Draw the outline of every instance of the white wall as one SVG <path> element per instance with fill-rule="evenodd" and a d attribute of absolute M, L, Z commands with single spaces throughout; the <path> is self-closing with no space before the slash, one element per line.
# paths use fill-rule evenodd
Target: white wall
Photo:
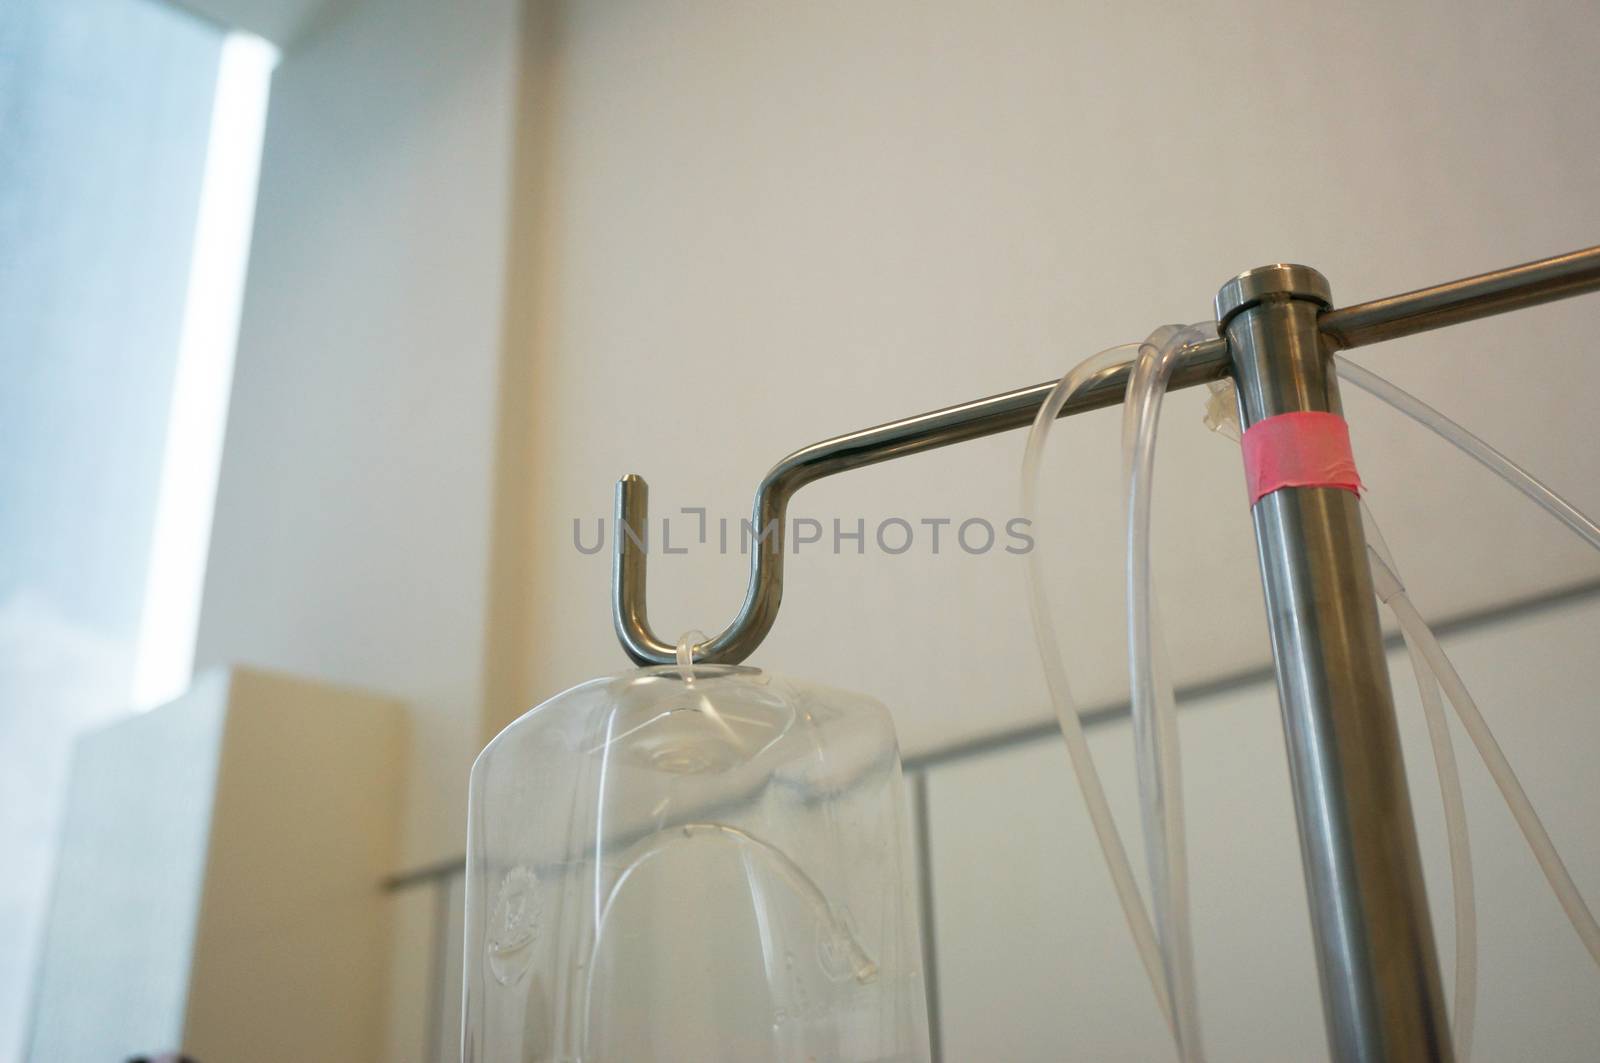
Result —
<path fill-rule="evenodd" d="M 1170 1042 L 1131 943 L 1059 741 L 1044 741 L 930 772 L 929 797 L 942 1027 L 946 1060 L 1145 1060 L 1171 1058 Z M 1270 681 L 1183 705 L 1181 724 L 1202 1023 L 1209 1057 L 1237 1061 L 1327 1058 L 1278 706 Z M 1477 1034 L 1473 1059 L 1592 1060 L 1600 1030 L 1594 1002 L 1600 974 L 1563 915 L 1469 741 L 1452 722 L 1468 811 L 1480 940 Z M 1483 710 L 1591 907 L 1600 902 L 1600 845 L 1591 826 L 1600 786 L 1591 764 L 1600 729 L 1593 707 L 1600 667 L 1592 652 L 1600 602 L 1593 593 L 1580 602 L 1444 639 L 1445 646 Z M 1406 757 L 1448 998 L 1452 998 L 1454 939 L 1444 827 L 1425 725 L 1403 654 L 1391 654 Z M 1093 730 L 1091 743 L 1136 867 L 1141 857 L 1130 729 L 1120 722 Z"/>

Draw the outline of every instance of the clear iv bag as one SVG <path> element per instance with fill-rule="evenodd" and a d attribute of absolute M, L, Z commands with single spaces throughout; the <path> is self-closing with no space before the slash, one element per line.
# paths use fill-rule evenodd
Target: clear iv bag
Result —
<path fill-rule="evenodd" d="M 574 687 L 527 713 L 489 743 L 471 770 L 466 890 L 463 1053 L 466 1063 L 642 1061 L 923 1060 L 929 1056 L 914 877 L 898 751 L 888 712 L 873 700 L 736 666 L 649 667 Z"/>

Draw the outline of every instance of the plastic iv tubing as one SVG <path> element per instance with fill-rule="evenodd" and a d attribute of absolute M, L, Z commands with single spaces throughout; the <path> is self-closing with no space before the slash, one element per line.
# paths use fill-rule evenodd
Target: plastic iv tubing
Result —
<path fill-rule="evenodd" d="M 1400 412 L 1428 428 L 1488 468 L 1566 525 L 1596 549 L 1600 549 L 1600 526 L 1526 471 L 1481 439 L 1412 395 L 1381 377 L 1340 356 L 1336 360 L 1337 371 L 1341 377 L 1385 402 Z"/>
<path fill-rule="evenodd" d="M 1594 961 L 1600 965 L 1600 925 L 1589 910 L 1523 788 L 1458 674 L 1408 597 L 1401 593 L 1394 597 L 1395 614 L 1402 626 L 1415 639 L 1494 780 L 1564 912 Z M 1481 439 L 1388 381 L 1340 357 L 1336 362 L 1340 375 L 1436 432 L 1506 480 L 1596 548 L 1600 550 L 1600 526 Z"/>
<path fill-rule="evenodd" d="M 1163 397 L 1178 354 L 1186 345 L 1216 335 L 1214 322 L 1187 327 L 1169 326 L 1156 330 L 1142 346 L 1129 380 L 1124 407 L 1123 434 L 1127 537 L 1126 582 L 1131 712 L 1140 777 L 1141 806 L 1152 884 L 1152 903 L 1169 995 L 1173 1003 L 1180 1060 L 1203 1059 L 1194 972 L 1178 735 L 1175 698 L 1165 665 L 1165 647 L 1155 606 L 1151 558 L 1151 498 L 1157 430 Z"/>
<path fill-rule="evenodd" d="M 1095 830 L 1147 975 L 1184 1060 L 1200 1056 L 1188 930 L 1181 804 L 1174 710 L 1160 655 L 1163 650 L 1153 606 L 1148 549 L 1149 493 L 1160 401 L 1178 350 L 1204 333 L 1171 327 L 1160 330 L 1140 346 L 1125 405 L 1124 438 L 1129 543 L 1128 576 L 1130 663 L 1143 812 L 1152 868 L 1152 893 L 1162 934 L 1159 942 L 1141 898 L 1073 703 L 1045 594 L 1038 552 L 1027 554 L 1028 592 L 1036 639 L 1060 725 Z M 1457 943 L 1455 1028 L 1462 1060 L 1469 1055 L 1476 993 L 1476 924 L 1465 817 L 1454 756 L 1438 699 L 1442 686 L 1516 820 L 1565 913 L 1596 963 L 1600 965 L 1600 929 L 1472 698 L 1404 589 L 1380 531 L 1363 506 L 1372 539 L 1369 549 L 1377 592 L 1400 623 L 1417 679 L 1438 769 L 1450 843 Z M 1600 550 L 1600 526 L 1475 435 L 1383 379 L 1339 357 L 1339 374 L 1437 433 L 1507 481 Z M 1124 345 L 1093 356 L 1067 374 L 1045 400 L 1030 432 L 1023 464 L 1023 515 L 1035 524 L 1038 470 L 1049 428 L 1070 396 L 1096 375 L 1123 360 L 1137 345 Z"/>
<path fill-rule="evenodd" d="M 1436 677 L 1415 633 L 1402 624 L 1402 635 L 1418 689 L 1438 777 L 1448 840 L 1455 935 L 1455 978 L 1452 1029 L 1458 1063 L 1469 1063 L 1474 1032 L 1478 959 L 1475 896 L 1466 813 L 1454 751 Z M 1360 501 L 1376 594 L 1399 622 L 1401 601 L 1410 606 L 1409 598 L 1387 544 L 1365 500 Z"/>
<path fill-rule="evenodd" d="M 1028 602 L 1035 639 L 1058 723 L 1093 828 L 1136 947 L 1162 1013 L 1176 1042 L 1179 1034 L 1167 988 L 1164 966 L 1157 940 L 1085 736 L 1058 645 L 1058 638 L 1047 598 L 1039 549 L 1024 554 Z M 1048 433 L 1067 400 L 1098 374 L 1126 360 L 1140 345 L 1127 344 L 1099 352 L 1068 372 L 1048 395 L 1030 429 L 1024 455 L 1021 480 L 1021 514 L 1036 528 L 1038 472 Z"/>
<path fill-rule="evenodd" d="M 1600 965 L 1600 927 L 1588 908 L 1527 795 L 1456 670 L 1409 599 L 1402 594 L 1394 597 L 1392 606 L 1402 627 L 1415 639 L 1494 780 L 1564 912 L 1594 961 Z"/>
<path fill-rule="evenodd" d="M 1061 380 L 1042 406 L 1030 432 L 1023 465 L 1022 510 L 1036 524 L 1037 473 L 1050 426 L 1069 397 L 1100 372 L 1138 350 L 1128 387 L 1124 428 L 1125 474 L 1129 539 L 1128 574 L 1131 698 L 1141 802 L 1158 935 L 1144 906 L 1085 739 L 1062 663 L 1037 551 L 1026 555 L 1029 601 L 1037 643 L 1058 718 L 1089 814 L 1137 947 L 1182 1060 L 1202 1060 L 1190 938 L 1175 704 L 1160 656 L 1162 646 L 1154 613 L 1149 560 L 1149 489 L 1160 400 L 1179 352 L 1188 343 L 1205 337 L 1202 329 L 1171 326 L 1158 330 L 1144 344 L 1116 347 L 1085 361 Z"/>

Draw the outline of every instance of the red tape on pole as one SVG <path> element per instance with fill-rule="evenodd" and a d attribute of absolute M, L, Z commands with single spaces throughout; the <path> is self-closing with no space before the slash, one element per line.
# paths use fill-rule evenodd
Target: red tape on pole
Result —
<path fill-rule="evenodd" d="M 1296 412 L 1271 417 L 1256 423 L 1242 434 L 1241 444 L 1251 504 L 1268 494 L 1284 487 L 1317 487 L 1343 489 L 1359 493 L 1362 487 L 1352 455 L 1347 423 L 1339 415 L 1323 412 Z"/>

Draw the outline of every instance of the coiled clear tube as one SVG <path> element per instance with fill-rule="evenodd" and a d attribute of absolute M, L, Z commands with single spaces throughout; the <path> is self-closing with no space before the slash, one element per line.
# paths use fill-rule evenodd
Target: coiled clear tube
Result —
<path fill-rule="evenodd" d="M 1179 1037 L 1165 976 L 1165 967 L 1154 931 L 1085 736 L 1059 649 L 1058 637 L 1049 605 L 1039 548 L 1024 554 L 1027 598 L 1036 643 L 1058 724 L 1093 828 L 1139 956 L 1175 1042 Z M 1123 362 L 1139 349 L 1136 343 L 1107 349 L 1089 358 L 1063 376 L 1042 405 L 1030 429 L 1024 453 L 1021 480 L 1021 514 L 1037 530 L 1037 487 L 1041 458 L 1051 427 L 1069 398 L 1099 374 Z"/>
<path fill-rule="evenodd" d="M 1142 346 L 1129 382 L 1124 407 L 1123 434 L 1127 540 L 1126 583 L 1129 649 L 1130 700 L 1140 781 L 1141 805 L 1152 884 L 1152 903 L 1168 989 L 1174 1008 L 1180 1059 L 1203 1060 L 1193 957 L 1181 775 L 1175 697 L 1165 665 L 1165 648 L 1155 604 L 1151 556 L 1151 507 L 1156 439 L 1162 403 L 1170 376 L 1185 345 L 1215 336 L 1215 323 L 1187 327 L 1167 326 L 1154 332 Z"/>

